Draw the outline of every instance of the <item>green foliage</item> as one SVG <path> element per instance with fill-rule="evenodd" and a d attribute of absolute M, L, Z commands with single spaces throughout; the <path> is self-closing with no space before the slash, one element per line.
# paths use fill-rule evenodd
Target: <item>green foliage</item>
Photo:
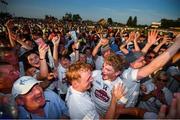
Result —
<path fill-rule="evenodd" d="M 130 17 L 128 19 L 126 25 L 132 27 L 136 27 L 137 25 L 137 16 L 135 16 L 132 20 L 132 16 L 128 16 Z"/>
<path fill-rule="evenodd" d="M 162 19 L 161 20 L 161 27 L 163 28 L 176 27 L 180 27 L 180 18 L 179 18 L 176 20 Z"/>
<path fill-rule="evenodd" d="M 113 22 L 112 18 L 108 18 L 107 21 L 108 24 L 111 25 L 113 24 Z"/>

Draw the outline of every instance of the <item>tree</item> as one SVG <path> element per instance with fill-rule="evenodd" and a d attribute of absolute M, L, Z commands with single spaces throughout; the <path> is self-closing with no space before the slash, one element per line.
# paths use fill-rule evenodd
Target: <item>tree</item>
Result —
<path fill-rule="evenodd" d="M 126 23 L 127 26 L 132 26 L 132 16 L 130 16 L 127 21 L 127 25 Z"/>
<path fill-rule="evenodd" d="M 135 16 L 132 22 L 132 26 L 137 26 L 137 16 Z"/>
<path fill-rule="evenodd" d="M 76 22 L 80 22 L 82 19 L 80 15 L 78 14 L 73 14 L 72 20 Z"/>
<path fill-rule="evenodd" d="M 62 19 L 65 21 L 72 21 L 72 14 L 70 13 L 66 13 L 63 17 Z"/>
<path fill-rule="evenodd" d="M 112 18 L 108 18 L 107 21 L 108 24 L 111 25 L 113 24 L 113 22 Z"/>

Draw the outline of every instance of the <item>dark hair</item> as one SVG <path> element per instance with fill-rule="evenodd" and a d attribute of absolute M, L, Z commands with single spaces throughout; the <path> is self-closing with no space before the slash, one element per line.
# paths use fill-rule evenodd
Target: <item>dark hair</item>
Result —
<path fill-rule="evenodd" d="M 29 63 L 28 59 L 26 58 L 31 54 L 35 54 L 39 56 L 39 55 L 36 51 L 32 50 L 31 50 L 27 52 L 22 55 L 22 59 L 24 66 L 25 72 L 28 68 L 32 67 Z"/>

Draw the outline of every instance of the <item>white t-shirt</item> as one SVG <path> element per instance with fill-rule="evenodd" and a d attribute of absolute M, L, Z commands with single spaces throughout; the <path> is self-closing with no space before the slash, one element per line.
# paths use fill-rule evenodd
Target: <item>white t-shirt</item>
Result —
<path fill-rule="evenodd" d="M 81 92 L 77 91 L 70 86 L 67 93 L 66 98 L 66 100 L 65 100 L 69 110 L 70 118 L 73 119 L 99 119 L 99 116 L 97 112 L 96 113 L 96 109 L 95 106 L 90 97 L 90 96 L 89 92 Z"/>
<path fill-rule="evenodd" d="M 59 63 L 58 67 L 57 68 L 58 76 L 58 80 L 54 81 L 53 80 L 53 84 L 52 82 L 51 84 L 48 88 L 53 90 L 55 87 L 58 91 L 58 94 L 66 94 L 67 92 L 67 90 L 69 86 L 67 83 L 67 80 L 65 75 L 66 73 L 66 69 Z"/>
<path fill-rule="evenodd" d="M 108 107 L 110 106 L 111 100 L 111 95 L 113 87 L 114 86 L 119 83 L 123 83 L 123 84 L 126 88 L 125 92 L 126 91 L 127 91 L 126 95 L 119 100 L 118 103 L 119 104 L 126 104 L 126 107 L 134 107 L 137 102 L 137 100 L 139 93 L 140 84 L 136 79 L 137 74 L 138 70 L 136 69 L 128 68 L 128 69 L 124 71 L 121 77 L 117 77 L 116 80 L 112 81 L 108 80 L 103 80 L 101 75 L 102 71 L 101 70 L 97 70 L 93 71 L 93 75 L 92 76 L 94 80 L 93 82 L 93 86 L 91 90 L 91 97 L 94 102 L 96 106 L 97 111 L 100 115 L 104 116 L 107 111 Z"/>
<path fill-rule="evenodd" d="M 102 66 L 104 62 L 104 58 L 101 56 L 97 56 L 97 58 L 95 60 L 95 66 L 96 70 L 101 70 L 102 68 Z"/>

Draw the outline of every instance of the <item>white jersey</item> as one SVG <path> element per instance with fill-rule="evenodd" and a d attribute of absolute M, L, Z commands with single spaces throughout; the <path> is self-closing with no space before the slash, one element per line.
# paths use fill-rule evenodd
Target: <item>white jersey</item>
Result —
<path fill-rule="evenodd" d="M 102 66 L 104 62 L 104 58 L 101 56 L 97 56 L 97 58 L 95 60 L 95 66 L 96 70 L 101 70 L 102 68 Z"/>
<path fill-rule="evenodd" d="M 69 110 L 70 118 L 73 119 L 99 119 L 99 116 L 97 112 L 96 113 L 96 109 L 95 106 L 90 97 L 90 96 L 89 92 L 81 92 L 77 91 L 70 86 L 67 93 L 66 98 L 66 100 L 65 100 Z"/>
<path fill-rule="evenodd" d="M 66 71 L 67 70 L 63 67 L 62 66 L 59 62 L 59 64 L 57 68 L 58 76 L 58 80 L 54 81 L 53 80 L 53 84 L 52 82 L 51 84 L 48 88 L 53 90 L 55 87 L 58 91 L 58 94 L 66 94 L 67 92 L 67 90 L 69 86 L 67 82 L 66 75 L 65 77 Z"/>
<path fill-rule="evenodd" d="M 134 107 L 137 102 L 138 96 L 139 95 L 140 83 L 135 79 L 137 75 L 138 70 L 130 68 L 128 68 L 128 69 L 124 71 L 121 77 L 117 77 L 116 80 L 112 81 L 108 80 L 103 80 L 101 75 L 102 71 L 101 70 L 97 70 L 93 71 L 93 75 L 92 76 L 94 80 L 93 82 L 93 86 L 91 90 L 91 97 L 94 102 L 96 106 L 97 111 L 100 115 L 104 116 L 107 111 L 109 106 L 110 106 L 111 100 L 112 95 L 111 95 L 113 87 L 114 86 L 119 83 L 123 83 L 123 84 L 126 88 L 126 95 L 119 100 L 118 103 L 119 104 L 125 104 L 126 107 Z"/>

